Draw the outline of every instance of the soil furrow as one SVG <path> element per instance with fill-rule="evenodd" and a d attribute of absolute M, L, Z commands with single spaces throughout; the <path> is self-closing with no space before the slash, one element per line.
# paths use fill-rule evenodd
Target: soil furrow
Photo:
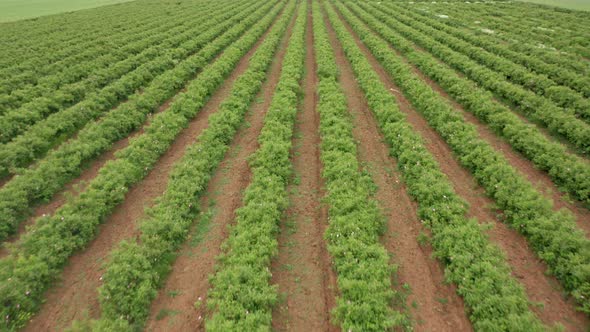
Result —
<path fill-rule="evenodd" d="M 230 92 L 233 81 L 247 69 L 249 60 L 263 39 L 262 37 L 240 62 L 223 84 L 211 97 L 205 106 L 181 133 L 170 147 L 154 166 L 151 172 L 139 183 L 131 188 L 127 194 L 123 203 L 119 205 L 100 227 L 97 237 L 81 252 L 74 255 L 64 269 L 61 280 L 48 292 L 47 299 L 39 312 L 24 331 L 44 331 L 61 330 L 66 327 L 74 320 L 88 318 L 96 318 L 99 313 L 99 305 L 97 289 L 100 285 L 100 280 L 102 272 L 102 265 L 112 249 L 121 241 L 138 235 L 136 222 L 145 216 L 145 208 L 152 205 L 155 199 L 163 193 L 167 185 L 168 175 L 176 161 L 182 157 L 185 150 L 207 126 L 208 117 L 216 111 L 219 105 Z M 68 302 L 67 306 L 61 305 Z"/>
<path fill-rule="evenodd" d="M 214 272 L 215 259 L 220 253 L 221 245 L 229 234 L 228 227 L 235 218 L 235 211 L 242 205 L 242 193 L 250 181 L 251 172 L 248 163 L 248 158 L 258 147 L 257 138 L 263 126 L 264 117 L 270 105 L 273 93 L 279 79 L 282 61 L 295 20 L 293 18 L 280 45 L 280 49 L 271 66 L 267 78 L 256 98 L 256 102 L 249 110 L 242 128 L 238 130 L 236 137 L 220 166 L 210 181 L 206 194 L 200 201 L 201 214 L 195 225 L 187 242 L 180 250 L 165 284 L 152 304 L 146 327 L 146 331 L 184 331 L 205 330 L 204 321 L 208 313 L 206 306 L 206 297 L 209 286 L 209 275 Z"/>
<path fill-rule="evenodd" d="M 289 187 L 290 197 L 290 204 L 281 223 L 278 239 L 279 245 L 279 254 L 272 264 L 272 283 L 278 285 L 281 301 L 273 312 L 273 329 L 277 331 L 338 331 L 337 327 L 330 323 L 330 311 L 335 305 L 336 278 L 331 266 L 323 235 L 327 226 L 327 208 L 319 202 L 323 196 L 319 147 L 320 142 L 319 131 L 319 115 L 316 111 L 317 97 L 316 93 L 317 85 L 316 66 L 313 45 L 311 3 L 308 7 L 308 17 L 306 35 L 305 77 L 303 82 L 304 96 L 295 127 L 294 150 L 291 158 L 294 170 L 294 179 Z"/>
<path fill-rule="evenodd" d="M 418 234 L 428 232 L 421 225 L 416 209 L 416 203 L 411 200 L 397 171 L 396 161 L 389 156 L 388 150 L 379 131 L 378 126 L 370 111 L 362 91 L 356 81 L 352 70 L 331 26 L 326 22 L 335 52 L 337 64 L 341 72 L 340 76 L 354 124 L 353 133 L 359 144 L 359 159 L 368 168 L 373 180 L 378 186 L 376 197 L 386 219 L 386 230 L 383 240 L 386 248 L 393 256 L 393 263 L 399 265 L 397 283 L 399 287 L 406 284 L 410 286 L 411 291 L 406 300 L 417 331 L 468 331 L 472 329 L 466 314 L 463 300 L 455 292 L 455 286 L 446 284 L 444 280 L 444 269 L 435 259 L 431 258 L 432 250 L 427 246 L 421 246 L 417 241 Z"/>
<path fill-rule="evenodd" d="M 535 305 L 531 308 L 545 324 L 552 325 L 559 322 L 569 331 L 584 331 L 590 324 L 587 317 L 583 314 L 575 310 L 575 304 L 571 299 L 563 297 L 564 291 L 555 278 L 546 275 L 546 266 L 539 260 L 528 246 L 526 240 L 515 231 L 499 221 L 498 211 L 493 210 L 493 201 L 485 196 L 485 192 L 477 183 L 468 170 L 464 169 L 454 157 L 451 149 L 440 136 L 429 126 L 427 122 L 410 104 L 375 58 L 345 22 L 344 23 L 356 42 L 379 75 L 382 81 L 396 98 L 401 111 L 407 115 L 407 119 L 414 129 L 425 139 L 426 147 L 433 155 L 439 164 L 442 170 L 449 178 L 456 192 L 470 204 L 469 217 L 477 218 L 481 223 L 488 223 L 494 226 L 489 232 L 490 238 L 503 250 L 512 269 L 512 273 L 523 285 L 530 300 L 540 305 Z"/>

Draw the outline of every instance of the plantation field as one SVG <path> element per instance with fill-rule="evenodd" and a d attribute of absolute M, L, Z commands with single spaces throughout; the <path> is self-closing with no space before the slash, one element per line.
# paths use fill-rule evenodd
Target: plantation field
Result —
<path fill-rule="evenodd" d="M 204 331 L 589 331 L 590 322 L 590 12 L 558 9 L 521 2 L 314 0 L 141 0 L 0 25 L 0 186 L 0 331 Z"/>
<path fill-rule="evenodd" d="M 125 2 L 130 0 L 50 0 L 0 0 L 0 22 L 6 22 L 38 17 L 41 16 L 74 11 Z"/>

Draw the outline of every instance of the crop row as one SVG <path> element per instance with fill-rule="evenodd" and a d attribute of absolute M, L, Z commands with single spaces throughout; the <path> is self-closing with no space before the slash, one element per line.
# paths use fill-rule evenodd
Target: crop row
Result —
<path fill-rule="evenodd" d="M 109 36 L 116 35 L 143 24 L 147 24 L 161 16 L 163 11 L 153 10 L 153 6 L 133 6 L 129 12 L 122 11 L 120 7 L 106 7 L 98 8 L 93 11 L 79 11 L 74 14 L 65 14 L 45 17 L 34 20 L 28 20 L 2 24 L 1 42 L 15 46 L 0 50 L 0 66 L 2 73 L 6 68 L 16 69 L 15 74 L 25 70 L 36 63 L 41 67 L 74 55 L 92 45 L 92 42 L 108 43 Z M 168 8 L 167 15 L 177 15 L 187 12 L 182 6 Z M 99 14 L 100 20 L 95 19 Z"/>
<path fill-rule="evenodd" d="M 368 7 L 364 11 L 358 6 L 351 4 L 350 9 L 363 19 L 372 29 L 378 33 L 407 58 L 407 60 L 436 82 L 456 100 L 490 127 L 509 142 L 513 148 L 521 153 L 534 163 L 536 167 L 548 172 L 555 183 L 575 198 L 590 205 L 590 165 L 583 159 L 567 152 L 561 144 L 554 142 L 547 138 L 534 126 L 528 125 L 506 107 L 493 101 L 493 96 L 470 81 L 457 75 L 450 67 L 437 61 L 428 53 L 417 51 L 409 42 L 384 24 L 390 21 L 386 14 Z"/>
<path fill-rule="evenodd" d="M 137 55 L 142 49 L 148 47 L 141 44 L 148 38 L 158 41 L 159 36 L 168 36 L 168 30 L 173 29 L 180 32 L 187 28 L 184 20 L 197 17 L 198 15 L 185 13 L 178 21 L 172 21 L 162 19 L 145 26 L 141 26 L 136 30 L 126 31 L 130 34 L 119 34 L 110 38 L 110 45 L 124 44 L 121 48 L 109 50 L 109 46 L 98 43 L 99 47 L 90 47 L 83 50 L 87 55 L 88 60 L 66 65 L 52 64 L 35 71 L 27 81 L 18 81 L 19 77 L 26 74 L 5 74 L 6 81 L 0 83 L 8 93 L 0 95 L 0 106 L 3 113 L 13 110 L 37 97 L 44 95 L 48 92 L 83 79 L 89 75 L 91 70 L 96 71 L 107 67 L 132 55 Z"/>
<path fill-rule="evenodd" d="M 539 74 L 547 76 L 560 84 L 568 87 L 583 94 L 583 97 L 574 95 L 569 91 L 565 91 L 562 97 L 571 96 L 572 98 L 561 103 L 565 107 L 575 107 L 578 102 L 581 104 L 584 97 L 590 97 L 590 78 L 568 69 L 559 66 L 546 63 L 536 57 L 513 51 L 489 37 L 484 35 L 477 35 L 460 30 L 446 24 L 445 20 L 436 21 L 429 14 L 422 12 L 417 12 L 413 15 L 401 6 L 394 6 L 397 11 L 403 10 L 413 19 L 417 20 L 437 29 L 445 32 L 495 54 L 515 62 Z M 546 86 L 540 87 L 545 91 L 553 85 L 551 81 L 546 81 L 542 75 L 540 81 L 535 81 L 535 89 L 537 84 Z M 555 100 L 556 94 L 550 94 L 551 98 Z M 585 119 L 590 120 L 586 115 Z M 526 76 L 521 71 L 521 75 Z M 582 105 L 577 108 L 581 109 Z"/>
<path fill-rule="evenodd" d="M 501 16 L 495 16 L 499 19 L 506 19 L 529 29 L 549 36 L 558 37 L 568 36 L 569 37 L 590 37 L 590 34 L 587 29 L 587 24 L 590 24 L 590 18 L 584 11 L 564 10 L 560 8 L 551 8 L 534 5 L 529 3 L 518 6 L 507 6 L 503 4 L 494 8 L 498 13 L 502 13 Z M 567 41 L 563 41 L 586 47 L 590 46 L 590 41 L 579 38 Z M 528 15 L 522 15 L 523 11 Z"/>
<path fill-rule="evenodd" d="M 556 8 L 539 7 L 529 4 L 523 6 L 532 15 L 527 15 L 527 21 L 520 21 L 519 18 L 522 17 L 520 9 L 512 6 L 500 6 L 500 8 L 509 14 L 511 19 L 516 19 L 516 23 L 526 23 L 526 27 L 539 27 L 541 28 L 549 26 L 549 29 L 537 29 L 537 30 L 554 37 L 560 41 L 569 42 L 575 45 L 578 45 L 587 49 L 590 47 L 590 33 L 587 28 L 590 23 L 590 18 L 585 11 L 573 10 L 567 10 L 560 13 L 560 9 L 554 10 Z M 571 40 L 559 40 L 567 35 Z"/>
<path fill-rule="evenodd" d="M 505 76 L 476 63 L 467 56 L 453 50 L 448 46 L 434 40 L 431 36 L 437 33 L 432 29 L 428 29 L 429 33 L 422 33 L 413 28 L 420 23 L 410 22 L 406 25 L 396 20 L 388 20 L 388 25 L 404 36 L 430 52 L 444 62 L 463 73 L 469 78 L 475 81 L 485 88 L 499 95 L 516 106 L 530 118 L 543 124 L 553 133 L 564 136 L 569 142 L 585 154 L 590 153 L 590 126 L 574 116 L 573 114 L 565 113 L 563 109 L 556 106 L 542 97 L 538 96 L 533 92 L 511 83 L 506 80 Z"/>
<path fill-rule="evenodd" d="M 130 34 L 111 40 L 111 42 L 125 46 L 102 55 L 98 53 L 92 54 L 90 60 L 59 68 L 55 72 L 48 75 L 44 75 L 37 72 L 38 77 L 29 84 L 18 88 L 13 86 L 9 87 L 10 93 L 0 97 L 0 104 L 1 114 L 5 114 L 20 108 L 21 112 L 27 112 L 31 107 L 38 108 L 37 104 L 29 103 L 39 97 L 44 97 L 51 102 L 52 107 L 61 108 L 75 103 L 89 93 L 94 88 L 102 87 L 115 78 L 118 71 L 110 69 L 115 66 L 126 66 L 128 72 L 140 64 L 150 59 L 172 45 L 167 40 L 180 34 L 193 27 L 192 21 L 200 16 L 192 13 L 179 17 L 173 21 L 163 19 L 150 29 L 142 26 L 142 30 L 129 32 Z M 102 52 L 106 47 L 102 46 L 98 51 Z M 50 94 L 58 94 L 59 98 L 54 97 Z M 217 8 L 218 12 L 222 8 Z"/>
<path fill-rule="evenodd" d="M 537 43 L 531 44 L 531 39 L 527 36 L 515 31 L 511 27 L 512 21 L 503 22 L 499 27 L 502 31 L 493 30 L 492 34 L 483 32 L 482 29 L 496 28 L 495 23 L 496 17 L 492 17 L 489 12 L 485 7 L 478 10 L 478 7 L 464 8 L 460 6 L 449 6 L 438 12 L 450 15 L 450 19 L 444 21 L 445 24 L 467 31 L 468 30 L 475 31 L 481 38 L 485 38 L 494 43 L 503 44 L 511 50 L 520 54 L 525 54 L 548 63 L 557 65 L 564 69 L 578 72 L 583 75 L 590 73 L 590 69 L 585 62 L 577 55 L 558 50 L 546 45 Z M 527 34 L 532 32 L 536 28 L 529 28 Z M 404 7 L 411 9 L 408 5 Z"/>
<path fill-rule="evenodd" d="M 475 46 L 443 30 L 438 26 L 430 26 L 432 20 L 424 19 L 419 16 L 405 13 L 398 9 L 391 9 L 386 6 L 379 6 L 380 11 L 389 15 L 399 22 L 407 25 L 427 35 L 434 40 L 447 46 L 451 49 L 466 56 L 501 75 L 505 80 L 513 82 L 515 86 L 519 85 L 526 89 L 534 92 L 539 96 L 565 109 L 554 108 L 555 111 L 573 113 L 590 123 L 590 101 L 581 94 L 565 86 L 561 86 L 546 76 L 533 73 L 525 67 L 488 51 L 479 46 Z"/>
<path fill-rule="evenodd" d="M 501 13 L 505 13 L 504 17 L 515 19 L 523 18 L 523 20 L 516 21 L 529 27 L 539 26 L 541 24 L 547 24 L 548 21 L 553 23 L 554 31 L 544 31 L 552 35 L 559 35 L 559 33 L 555 34 L 552 32 L 561 32 L 588 37 L 590 37 L 590 33 L 587 29 L 587 24 L 590 24 L 590 17 L 586 11 L 575 10 L 557 7 L 540 6 L 530 3 L 524 3 L 520 6 L 515 6 L 502 3 L 495 8 Z M 590 41 L 585 40 L 583 41 L 574 41 L 581 45 L 590 46 Z M 526 10 L 529 15 L 523 16 L 523 10 Z"/>
<path fill-rule="evenodd" d="M 409 194 L 418 202 L 418 214 L 423 223 L 432 230 L 432 243 L 436 257 L 446 265 L 446 278 L 458 286 L 457 292 L 463 297 L 469 310 L 469 315 L 475 330 L 490 331 L 515 331 L 519 330 L 536 331 L 542 330 L 542 326 L 528 307 L 528 300 L 522 288 L 513 277 L 504 256 L 497 247 L 491 244 L 484 230 L 475 220 L 466 218 L 467 207 L 465 202 L 456 194 L 451 183 L 441 170 L 431 153 L 426 148 L 422 139 L 408 123 L 405 116 L 399 109 L 393 96 L 385 87 L 365 56 L 330 5 L 326 11 L 356 75 L 357 80 L 365 94 L 369 105 L 387 142 L 391 148 L 390 152 L 396 158 Z M 351 17 L 346 15 L 346 10 L 341 7 L 341 12 L 352 26 L 364 37 L 363 41 L 370 47 L 376 40 Z M 387 48 L 381 48 L 381 53 Z"/>
<path fill-rule="evenodd" d="M 288 204 L 287 193 L 287 184 L 292 171 L 290 156 L 293 132 L 301 88 L 300 81 L 302 77 L 305 52 L 305 45 L 304 41 L 307 12 L 307 1 L 301 1 L 299 7 L 295 23 L 282 64 L 280 76 L 264 121 L 263 127 L 258 138 L 259 147 L 250 158 L 251 182 L 243 193 L 242 206 L 236 212 L 236 219 L 229 236 L 223 245 L 224 251 L 217 259 L 216 271 L 211 279 L 211 288 L 208 293 L 208 306 L 215 311 L 205 327 L 210 331 L 270 331 L 272 306 L 278 301 L 277 287 L 270 284 L 271 273 L 269 268 L 271 260 L 278 252 L 278 244 L 276 238 L 279 223 Z M 260 76 L 271 62 L 274 49 L 269 49 L 256 66 Z"/>
<path fill-rule="evenodd" d="M 514 13 L 507 24 L 504 20 L 499 21 L 497 28 L 501 30 L 510 30 L 511 33 L 516 33 L 520 34 L 520 39 L 540 43 L 545 43 L 556 47 L 556 48 L 585 58 L 590 57 L 590 48 L 588 44 L 588 36 L 583 36 L 580 30 L 574 32 L 568 28 L 566 33 L 565 29 L 555 29 L 553 25 L 541 24 L 536 23 L 523 25 L 519 23 L 518 13 Z"/>
<path fill-rule="evenodd" d="M 501 9 L 497 10 L 484 7 L 482 13 L 487 12 L 485 21 L 487 25 L 497 31 L 505 32 L 515 36 L 516 39 L 529 43 L 538 43 L 547 44 L 556 47 L 557 49 L 577 54 L 586 57 L 590 56 L 590 50 L 583 35 L 587 29 L 577 29 L 572 24 L 572 14 L 568 14 L 569 18 L 565 18 L 569 26 L 565 29 L 559 27 L 559 23 L 563 18 L 560 19 L 555 17 L 544 20 L 542 24 L 531 22 L 527 22 L 526 18 L 530 18 L 548 11 L 544 9 L 531 8 L 530 4 L 522 4 L 519 6 L 512 6 L 507 10 Z M 489 12 L 498 12 L 504 17 L 496 17 Z M 522 15 L 523 11 L 527 11 L 527 15 Z M 551 22 L 551 25 L 547 25 L 546 22 Z"/>
<path fill-rule="evenodd" d="M 174 167 L 170 175 L 166 191 L 158 200 L 156 205 L 148 210 L 148 218 L 140 222 L 141 235 L 138 242 L 122 242 L 116 250 L 112 253 L 103 276 L 103 285 L 99 290 L 102 313 L 100 321 L 96 323 L 100 330 L 109 330 L 111 326 L 129 325 L 136 329 L 141 329 L 149 312 L 149 305 L 155 297 L 165 274 L 170 268 L 174 253 L 185 240 L 190 227 L 198 214 L 199 198 L 205 190 L 212 174 L 223 158 L 254 97 L 261 87 L 266 70 L 271 62 L 281 38 L 292 16 L 295 6 L 295 1 L 291 1 L 283 15 L 275 24 L 249 62 L 249 67 L 235 82 L 229 95 L 215 114 L 210 117 L 208 126 L 197 139 L 186 151 L 183 157 Z M 263 30 L 258 30 L 232 45 L 231 51 L 242 57 L 260 36 Z"/>
<path fill-rule="evenodd" d="M 499 13 L 499 16 L 493 15 L 500 23 L 508 22 L 543 35 L 554 37 L 573 36 L 579 36 L 590 37 L 585 25 L 585 23 L 590 23 L 587 16 L 581 15 L 584 12 L 578 11 L 566 10 L 561 12 L 562 9 L 557 9 L 538 6 L 524 3 L 518 6 L 501 4 L 490 8 L 495 12 Z M 565 43 L 578 44 L 581 46 L 589 46 L 590 42 L 585 40 L 564 40 Z M 484 14 L 489 7 L 484 7 L 479 9 Z M 527 11 L 526 15 L 522 15 L 523 11 Z"/>
<path fill-rule="evenodd" d="M 173 6 L 165 11 L 169 14 L 161 13 L 154 15 L 157 10 L 149 11 L 137 10 L 123 18 L 100 17 L 103 22 L 102 29 L 95 32 L 89 31 L 83 37 L 73 41 L 71 45 L 57 41 L 49 44 L 44 49 L 37 52 L 28 47 L 26 53 L 32 53 L 32 57 L 25 61 L 19 53 L 15 56 L 11 66 L 0 70 L 0 76 L 2 80 L 0 84 L 1 93 L 9 93 L 28 84 L 36 84 L 38 78 L 89 62 L 94 62 L 100 55 L 118 54 L 124 49 L 126 44 L 121 42 L 132 37 L 141 36 L 153 30 L 158 30 L 169 22 L 183 22 L 179 19 L 203 15 L 202 10 L 182 10 L 181 6 Z M 75 29 L 81 24 L 77 20 L 67 24 L 62 21 L 61 25 L 67 31 Z M 211 3 L 205 3 L 202 9 L 213 10 L 222 6 Z M 56 35 L 48 35 L 41 33 L 36 39 L 40 36 L 50 40 Z M 84 26 L 78 28 L 84 30 Z"/>
<path fill-rule="evenodd" d="M 130 187 L 145 177 L 158 159 L 169 147 L 177 136 L 202 107 L 224 79 L 236 65 L 244 52 L 243 48 L 230 47 L 214 63 L 206 67 L 171 104 L 168 110 L 155 116 L 143 134 L 132 140 L 128 147 L 116 153 L 116 159 L 107 162 L 100 171 L 98 176 L 92 180 L 80 195 L 69 200 L 51 216 L 42 217 L 36 220 L 36 224 L 11 247 L 10 255 L 0 260 L 0 297 L 2 321 L 0 328 L 16 328 L 27 322 L 40 305 L 44 292 L 60 273 L 62 267 L 73 253 L 82 248 L 95 236 L 98 226 L 124 198 Z M 220 42 L 231 44 L 250 26 L 255 25 L 247 31 L 244 38 L 250 42 L 248 46 L 253 45 L 256 40 L 250 36 L 260 36 L 270 24 L 282 6 L 276 5 L 262 21 L 262 13 L 251 15 L 229 30 L 219 39 L 210 45 Z M 218 52 L 211 52 L 211 59 Z M 244 46 L 239 40 L 238 45 Z"/>
<path fill-rule="evenodd" d="M 29 96 L 17 90 L 33 87 L 42 77 L 58 74 L 63 71 L 70 72 L 72 76 L 77 73 L 70 70 L 93 62 L 99 59 L 105 58 L 104 66 L 109 65 L 108 58 L 121 53 L 128 43 L 134 42 L 140 38 L 149 35 L 152 30 L 166 31 L 159 28 L 163 25 L 167 25 L 171 20 L 164 17 L 155 18 L 150 21 L 144 21 L 137 17 L 136 25 L 117 33 L 106 28 L 102 39 L 98 38 L 94 42 L 78 48 L 78 52 L 69 57 L 61 58 L 57 61 L 52 63 L 45 63 L 45 59 L 49 58 L 49 54 L 40 54 L 39 58 L 30 60 L 31 64 L 24 62 L 17 62 L 12 66 L 0 71 L 0 87 L 2 106 L 13 108 L 18 106 L 21 98 L 25 98 Z M 195 15 L 191 13 L 179 13 L 180 18 L 187 18 Z M 52 45 L 55 49 L 58 44 Z"/>
<path fill-rule="evenodd" d="M 224 48 L 232 42 L 245 28 L 243 24 L 233 27 L 238 22 L 245 19 L 252 24 L 246 11 L 224 24 L 219 25 L 194 40 L 204 46 L 199 52 L 180 63 L 172 70 L 155 79 L 142 93 L 134 95 L 129 101 L 106 115 L 98 122 L 92 123 L 78 133 L 77 138 L 63 144 L 57 149 L 52 151 L 32 169 L 28 169 L 13 178 L 0 189 L 0 239 L 4 239 L 15 231 L 18 226 L 27 216 L 31 207 L 39 201 L 48 200 L 67 183 L 80 174 L 84 165 L 111 147 L 114 142 L 127 136 L 131 131 L 140 127 L 145 121 L 147 116 L 156 110 L 158 106 L 170 98 L 191 78 Z M 266 6 L 249 16 L 257 17 L 270 7 Z"/>
<path fill-rule="evenodd" d="M 232 10 L 226 10 L 222 13 L 217 13 L 203 20 L 196 28 L 172 38 L 179 42 L 186 39 L 183 43 L 163 53 L 151 61 L 144 63 L 128 74 L 120 78 L 97 93 L 93 93 L 85 100 L 67 109 L 60 111 L 33 125 L 22 135 L 17 137 L 12 141 L 4 145 L 0 145 L 0 178 L 17 172 L 18 168 L 25 167 L 43 155 L 50 149 L 71 136 L 75 132 L 92 120 L 102 115 L 107 111 L 112 112 L 111 108 L 115 106 L 123 98 L 133 100 L 146 91 L 135 91 L 158 79 L 159 75 L 174 67 L 180 61 L 194 53 L 204 46 L 201 34 L 214 27 L 217 29 L 228 28 L 232 26 L 228 20 L 238 13 L 244 12 L 249 13 L 262 4 L 246 3 L 246 6 L 239 6 Z M 135 92 L 135 97 L 129 95 Z M 245 17 L 243 13 L 238 17 Z"/>
<path fill-rule="evenodd" d="M 340 6 L 342 14 L 347 17 L 353 28 L 415 107 L 450 146 L 463 166 L 470 170 L 479 183 L 485 188 L 487 195 L 494 199 L 499 209 L 503 211 L 504 220 L 525 237 L 534 251 L 548 266 L 550 270 L 579 304 L 582 311 L 590 314 L 590 242 L 577 227 L 571 214 L 566 211 L 553 212 L 552 202 L 536 190 L 533 185 L 508 164 L 507 160 L 487 143 L 481 139 L 475 127 L 464 120 L 461 114 L 455 111 L 444 98 L 430 88 L 428 84 L 417 78 L 411 67 L 392 51 L 387 43 L 375 35 L 345 8 Z"/>
<path fill-rule="evenodd" d="M 18 135 L 23 133 L 32 125 L 41 121 L 51 114 L 61 112 L 64 108 L 74 105 L 88 96 L 92 98 L 100 93 L 100 89 L 121 78 L 125 78 L 129 73 L 133 74 L 137 67 L 148 62 L 153 61 L 162 55 L 180 59 L 188 53 L 190 49 L 184 50 L 177 45 L 187 39 L 190 43 L 190 38 L 199 33 L 200 29 L 192 29 L 179 34 L 174 28 L 171 32 L 164 30 L 163 35 L 172 39 L 154 47 L 155 40 L 148 38 L 142 40 L 135 44 L 128 46 L 132 48 L 146 49 L 135 55 L 130 54 L 120 55 L 123 60 L 111 66 L 98 70 L 86 79 L 62 86 L 57 90 L 50 92 L 45 96 L 34 99 L 18 108 L 10 110 L 0 117 L 0 143 L 8 142 Z M 140 87 L 141 86 L 131 86 L 126 89 L 131 92 Z M 115 102 L 126 97 L 126 93 L 114 99 Z M 109 109 L 113 103 L 105 104 L 103 110 Z M 171 52 L 170 48 L 178 48 L 177 52 Z M 99 67 L 100 63 L 94 63 Z M 44 87 L 37 85 L 40 89 Z"/>
<path fill-rule="evenodd" d="M 328 213 L 329 224 L 325 234 L 337 279 L 339 295 L 336 306 L 333 310 L 334 319 L 341 327 L 343 331 L 384 331 L 409 325 L 409 320 L 404 313 L 391 308 L 391 304 L 396 292 L 392 287 L 392 274 L 396 273 L 397 267 L 390 265 L 389 253 L 379 241 L 384 229 L 384 219 L 374 198 L 374 184 L 368 174 L 362 172 L 357 156 L 357 148 L 352 131 L 352 123 L 345 96 L 339 81 L 339 71 L 319 5 L 314 1 L 313 19 L 314 45 L 319 79 L 317 111 L 320 115 L 320 135 L 321 139 L 320 154 L 323 167 L 322 176 L 325 180 L 326 192 L 325 202 L 329 208 Z"/>

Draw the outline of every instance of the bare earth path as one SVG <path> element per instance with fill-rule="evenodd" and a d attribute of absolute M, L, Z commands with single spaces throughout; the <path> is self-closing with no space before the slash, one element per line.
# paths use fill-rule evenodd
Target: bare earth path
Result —
<path fill-rule="evenodd" d="M 327 226 L 327 207 L 320 203 L 323 196 L 319 150 L 320 139 L 319 134 L 319 115 L 316 109 L 317 97 L 316 93 L 317 85 L 316 67 L 313 43 L 311 5 L 309 5 L 306 39 L 305 78 L 302 83 L 304 97 L 297 119 L 292 160 L 294 168 L 294 180 L 290 187 L 290 205 L 280 225 L 279 244 L 279 254 L 272 265 L 272 284 L 278 284 L 281 302 L 274 309 L 272 324 L 275 331 L 338 331 L 337 327 L 330 323 L 330 311 L 335 305 L 335 275 L 330 265 L 330 261 L 323 235 Z"/>

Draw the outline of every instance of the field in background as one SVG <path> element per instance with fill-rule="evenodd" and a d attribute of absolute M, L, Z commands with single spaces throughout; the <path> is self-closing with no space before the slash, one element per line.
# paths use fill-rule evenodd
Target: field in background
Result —
<path fill-rule="evenodd" d="M 524 1 L 541 4 L 571 9 L 580 10 L 590 11 L 590 0 L 522 0 Z"/>
<path fill-rule="evenodd" d="M 75 11 L 83 9 L 93 8 L 101 6 L 125 2 L 131 1 L 133 0 L 0 0 L 0 22 L 6 22 L 19 20 L 54 14 L 65 12 Z"/>

